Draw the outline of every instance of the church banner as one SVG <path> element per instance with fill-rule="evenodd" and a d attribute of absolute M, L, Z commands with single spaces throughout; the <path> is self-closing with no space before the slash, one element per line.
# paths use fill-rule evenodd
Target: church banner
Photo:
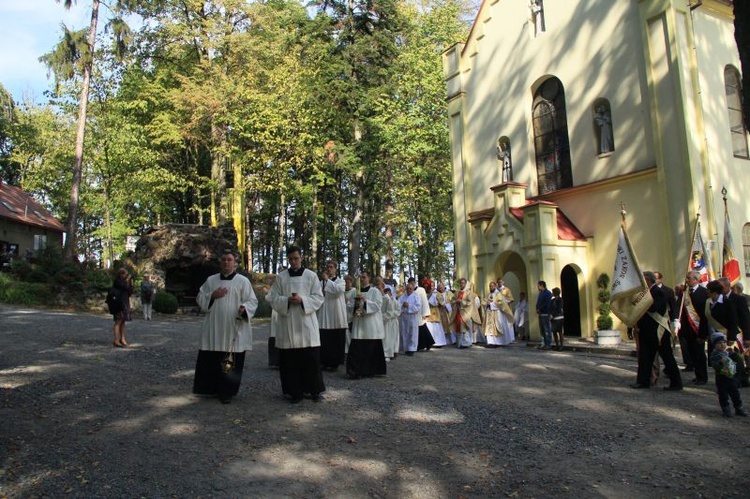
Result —
<path fill-rule="evenodd" d="M 740 268 L 738 259 L 734 256 L 728 211 L 725 205 L 725 221 L 722 260 L 722 276 L 728 278 L 733 286 L 735 284 L 740 280 Z"/>
<path fill-rule="evenodd" d="M 688 264 L 688 271 L 698 271 L 700 274 L 700 282 L 703 285 L 716 278 L 711 263 L 710 256 L 707 251 L 701 235 L 700 224 L 699 220 L 696 220 L 696 224 L 694 232 L 693 241 L 690 256 L 690 260 Z"/>
<path fill-rule="evenodd" d="M 638 264 L 636 256 L 632 248 L 624 227 L 620 227 L 620 231 L 611 290 L 610 306 L 613 313 L 628 327 L 633 327 L 637 322 L 647 311 L 654 302 Z"/>

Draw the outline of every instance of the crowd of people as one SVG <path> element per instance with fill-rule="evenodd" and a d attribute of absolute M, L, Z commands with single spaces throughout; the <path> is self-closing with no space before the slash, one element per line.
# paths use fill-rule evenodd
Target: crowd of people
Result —
<path fill-rule="evenodd" d="M 460 349 L 481 345 L 491 349 L 515 343 L 517 337 L 527 340 L 528 306 L 525 292 L 520 292 L 518 303 L 502 278 L 489 283 L 487 295 L 481 299 L 468 279 L 460 278 L 458 290 L 448 290 L 444 283 L 425 278 L 420 284 L 412 277 L 402 286 L 389 285 L 382 277 L 363 272 L 357 278 L 339 275 L 338 263 L 329 259 L 320 275 L 303 267 L 300 247 L 292 246 L 287 249 L 288 268 L 278 275 L 267 296 L 272 312 L 268 353 L 270 366 L 279 367 L 282 392 L 292 403 L 299 403 L 307 394 L 314 401 L 321 401 L 325 390 L 324 371 L 335 372 L 343 365 L 349 379 L 387 375 L 387 363 L 401 355 L 410 357 L 421 351 L 451 346 Z M 750 299 L 739 282 L 733 285 L 725 276 L 706 283 L 700 271 L 688 271 L 684 285 L 664 286 L 662 273 L 647 271 L 643 272 L 653 303 L 628 334 L 635 339 L 638 363 L 636 381 L 629 386 L 638 389 L 653 387 L 663 371 L 670 383 L 663 389 L 677 392 L 683 389 L 682 372 L 694 373 L 693 385 L 707 385 L 709 366 L 713 368 L 720 407 L 724 416 L 747 416 L 738 387 L 750 385 L 748 361 L 750 338 L 743 340 L 743 332 L 750 332 Z M 251 320 L 259 303 L 249 280 L 237 272 L 237 255 L 228 250 L 219 259 L 220 273 L 210 276 L 200 289 L 196 302 L 206 313 L 195 372 L 193 393 L 215 395 L 226 405 L 239 390 L 246 351 L 252 350 Z M 538 281 L 536 307 L 542 339 L 538 349 L 564 349 L 564 308 L 560 288 L 547 289 L 546 281 Z M 128 299 L 133 292 L 133 279 L 124 268 L 119 270 L 113 284 L 122 298 L 122 306 L 113 311 L 113 346 L 126 348 L 125 323 L 132 318 Z M 154 287 L 147 277 L 140 286 L 145 320 L 150 320 Z M 678 338 L 685 367 L 681 371 L 672 350 Z"/>
<path fill-rule="evenodd" d="M 630 387 L 638 389 L 653 387 L 661 373 L 659 357 L 664 365 L 663 372 L 669 379 L 669 385 L 664 390 L 679 391 L 683 389 L 682 374 L 673 353 L 674 338 L 679 338 L 684 366 L 682 372 L 694 372 L 693 385 L 704 385 L 708 383 L 708 367 L 713 367 L 720 407 L 724 416 L 732 416 L 731 400 L 735 416 L 748 416 L 743 407 L 739 391 L 740 386 L 750 386 L 746 361 L 750 346 L 750 341 L 743 339 L 742 332 L 750 332 L 750 296 L 744 294 L 742 284 L 737 282 L 733 287 L 728 278 L 724 277 L 703 284 L 701 272 L 689 271 L 686 276 L 685 285 L 678 285 L 673 289 L 663 284 L 661 273 L 646 271 L 643 275 L 653 301 L 649 309 L 641 318 L 632 332 L 636 342 L 638 357 L 637 379 Z"/>

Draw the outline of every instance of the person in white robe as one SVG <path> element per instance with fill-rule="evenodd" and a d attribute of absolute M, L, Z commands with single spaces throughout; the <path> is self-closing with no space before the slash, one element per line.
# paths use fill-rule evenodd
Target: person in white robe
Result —
<path fill-rule="evenodd" d="M 475 300 L 476 296 L 473 290 L 473 284 L 464 278 L 461 278 L 459 282 L 460 288 L 452 303 L 453 311 L 451 322 L 451 326 L 456 338 L 456 346 L 461 349 L 471 347 L 473 343 L 473 330 L 475 322 L 481 323 L 476 307 Z"/>
<path fill-rule="evenodd" d="M 424 287 L 424 281 L 420 287 L 415 280 L 417 279 L 413 278 L 409 278 L 408 282 L 413 284 L 415 293 L 419 298 L 421 306 L 418 330 L 418 340 L 417 351 L 429 351 L 433 345 L 434 341 L 427 325 L 427 319 L 430 314 L 429 304 L 426 291 Z"/>
<path fill-rule="evenodd" d="M 376 287 L 371 285 L 369 273 L 365 271 L 360 274 L 360 292 L 355 299 L 355 304 L 350 346 L 346 361 L 346 369 L 349 379 L 358 379 L 362 377 L 370 377 L 378 375 L 386 375 L 386 366 L 383 342 L 385 335 L 382 313 L 382 292 Z"/>
<path fill-rule="evenodd" d="M 322 394 L 325 390 L 320 364 L 320 333 L 316 312 L 322 306 L 324 299 L 319 279 L 315 273 L 303 267 L 300 247 L 291 246 L 286 250 L 289 268 L 279 274 L 270 289 L 267 298 L 271 306 L 278 314 L 278 327 L 276 333 L 276 346 L 279 350 L 280 374 L 282 392 L 293 403 L 299 403 L 305 394 L 310 394 L 315 402 L 322 400 Z"/>
<path fill-rule="evenodd" d="M 344 278 L 345 284 L 345 302 L 346 306 L 348 327 L 346 332 L 345 347 L 345 353 L 348 353 L 348 350 L 351 339 L 351 333 L 353 318 L 353 314 L 355 299 L 357 292 L 355 285 L 355 278 L 352 276 L 347 274 Z"/>
<path fill-rule="evenodd" d="M 268 349 L 268 366 L 272 368 L 279 368 L 279 354 L 275 344 L 276 329 L 278 328 L 278 313 L 272 308 L 269 328 Z"/>
<path fill-rule="evenodd" d="M 237 257 L 232 251 L 226 251 L 219 259 L 220 272 L 209 277 L 200 288 L 196 301 L 201 310 L 206 312 L 202 328 L 198 358 L 196 364 L 193 393 L 197 394 L 218 396 L 222 403 L 228 404 L 239 391 L 244 365 L 246 351 L 252 350 L 252 328 L 250 322 L 257 308 L 258 302 L 249 279 L 237 273 Z"/>
<path fill-rule="evenodd" d="M 384 284 L 383 295 L 383 314 L 385 334 L 384 345 L 384 351 L 387 360 L 391 360 L 397 356 L 400 340 L 398 319 L 400 314 L 400 310 L 398 302 L 394 297 L 394 289 Z"/>
<path fill-rule="evenodd" d="M 438 294 L 434 287 L 432 280 L 426 279 L 424 283 L 425 290 L 427 294 L 429 309 L 430 313 L 427 319 L 427 327 L 434 341 L 434 348 L 441 348 L 447 344 L 445 332 L 444 328 L 443 328 L 438 300 Z"/>
<path fill-rule="evenodd" d="M 446 345 L 453 345 L 456 340 L 454 333 L 451 330 L 451 325 L 452 307 L 451 303 L 453 299 L 453 293 L 446 289 L 444 283 L 440 282 L 437 285 L 437 290 L 436 297 L 438 305 L 438 309 L 443 329 L 445 332 Z"/>
<path fill-rule="evenodd" d="M 499 340 L 500 345 L 505 346 L 515 342 L 514 317 L 513 307 L 514 299 L 512 292 L 505 284 L 503 279 L 498 279 L 497 284 L 498 292 L 495 297 L 495 303 L 501 313 L 498 317 L 501 329 L 503 333 Z"/>
<path fill-rule="evenodd" d="M 489 285 L 490 292 L 482 305 L 484 308 L 484 312 L 482 329 L 486 342 L 486 348 L 494 348 L 500 346 L 503 333 L 500 323 L 500 319 L 499 315 L 501 314 L 495 299 L 499 292 L 497 288 L 497 284 L 492 280 Z"/>
<path fill-rule="evenodd" d="M 398 298 L 400 313 L 399 319 L 400 343 L 399 351 L 403 352 L 408 356 L 413 356 L 417 350 L 418 344 L 418 330 L 420 319 L 421 309 L 421 301 L 415 292 L 413 283 L 408 283 L 405 289 L 405 293 Z"/>
<path fill-rule="evenodd" d="M 526 326 L 528 322 L 528 304 L 525 291 L 519 294 L 519 301 L 514 312 L 514 322 L 515 330 L 520 339 L 525 340 L 529 338 L 526 332 Z"/>
<path fill-rule="evenodd" d="M 348 326 L 345 290 L 345 280 L 337 277 L 338 269 L 338 262 L 329 259 L 321 276 L 321 287 L 324 298 L 323 304 L 317 312 L 321 339 L 321 366 L 323 370 L 336 371 L 340 365 L 344 363 L 346 347 L 346 334 Z"/>
<path fill-rule="evenodd" d="M 478 294 L 474 293 L 474 309 L 477 311 L 477 315 L 473 321 L 472 327 L 473 329 L 473 343 L 475 344 L 486 345 L 486 340 L 484 336 L 482 326 L 483 324 L 484 310 L 482 306 L 482 301 Z"/>

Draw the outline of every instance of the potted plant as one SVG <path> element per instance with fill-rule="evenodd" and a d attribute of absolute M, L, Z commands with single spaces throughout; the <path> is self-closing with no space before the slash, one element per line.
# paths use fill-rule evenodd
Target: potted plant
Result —
<path fill-rule="evenodd" d="M 613 319 L 611 315 L 610 302 L 610 288 L 609 290 L 610 278 L 606 273 L 602 273 L 598 278 L 596 282 L 598 290 L 598 302 L 599 300 L 598 311 L 599 315 L 596 320 L 597 328 L 595 335 L 596 343 L 600 345 L 616 345 L 620 343 L 621 339 L 620 331 L 612 329 L 613 325 Z"/>

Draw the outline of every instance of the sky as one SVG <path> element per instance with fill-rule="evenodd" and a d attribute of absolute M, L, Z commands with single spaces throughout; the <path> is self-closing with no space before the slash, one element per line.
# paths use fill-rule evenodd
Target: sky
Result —
<path fill-rule="evenodd" d="M 28 100 L 40 103 L 45 101 L 43 93 L 54 85 L 54 78 L 48 79 L 46 66 L 38 61 L 39 57 L 51 51 L 61 37 L 62 32 L 61 23 L 65 23 L 69 29 L 81 29 L 90 23 L 90 1 L 84 0 L 75 1 L 69 12 L 62 5 L 54 0 L 0 0 L 0 82 L 12 95 L 16 103 Z"/>

